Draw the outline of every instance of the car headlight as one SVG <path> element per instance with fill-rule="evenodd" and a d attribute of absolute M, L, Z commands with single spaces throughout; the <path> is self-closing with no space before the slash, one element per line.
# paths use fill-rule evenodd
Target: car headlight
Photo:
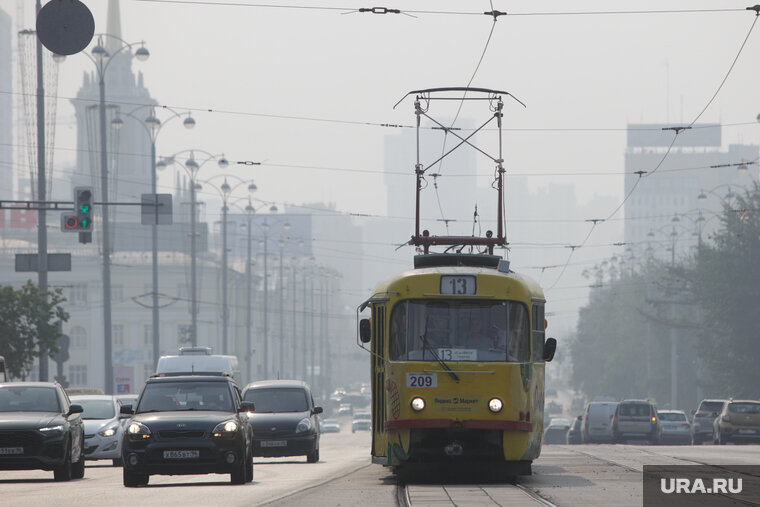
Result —
<path fill-rule="evenodd" d="M 411 407 L 414 411 L 418 412 L 422 411 L 425 407 L 425 402 L 423 398 L 421 397 L 414 397 L 411 401 Z"/>
<path fill-rule="evenodd" d="M 43 427 L 38 430 L 47 436 L 57 436 L 62 434 L 64 430 L 64 425 L 57 425 L 53 426 Z"/>
<path fill-rule="evenodd" d="M 239 426 L 237 422 L 233 420 L 230 420 L 217 424 L 211 435 L 216 438 L 229 438 L 233 437 L 238 430 Z"/>
<path fill-rule="evenodd" d="M 149 428 L 145 425 L 139 422 L 131 422 L 127 429 L 127 432 L 131 439 L 136 440 L 145 439 L 150 438 L 151 432 Z"/>
<path fill-rule="evenodd" d="M 309 431 L 312 429 L 312 424 L 309 418 L 305 418 L 300 421 L 299 422 L 296 427 L 296 433 L 301 433 Z"/>
<path fill-rule="evenodd" d="M 501 411 L 503 407 L 503 402 L 498 398 L 494 397 L 489 400 L 488 405 L 489 410 L 493 413 L 497 413 Z"/>
<path fill-rule="evenodd" d="M 118 425 L 114 425 L 102 431 L 98 432 L 99 435 L 105 437 L 111 437 L 115 435 L 117 431 L 118 427 Z"/>

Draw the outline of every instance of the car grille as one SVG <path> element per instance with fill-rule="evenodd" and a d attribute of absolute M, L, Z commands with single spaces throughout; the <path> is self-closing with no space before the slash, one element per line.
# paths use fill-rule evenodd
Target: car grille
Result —
<path fill-rule="evenodd" d="M 159 435 L 161 439 L 193 439 L 202 438 L 205 432 L 201 430 L 168 430 L 164 431 L 160 431 Z"/>
<path fill-rule="evenodd" d="M 37 432 L 31 431 L 7 431 L 3 432 L 0 432 L 0 447 L 24 447 L 24 454 L 35 454 L 39 452 L 42 437 Z"/>

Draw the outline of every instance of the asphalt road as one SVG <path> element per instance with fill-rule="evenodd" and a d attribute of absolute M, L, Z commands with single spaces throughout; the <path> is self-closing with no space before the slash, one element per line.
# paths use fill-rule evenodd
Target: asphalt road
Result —
<path fill-rule="evenodd" d="M 53 482 L 52 472 L 34 471 L 0 471 L 0 505 L 25 506 L 195 506 L 248 506 L 252 505 L 293 506 L 410 506 L 527 505 L 589 506 L 602 505 L 642 506 L 642 469 L 644 465 L 668 464 L 760 465 L 760 445 L 727 446 L 559 445 L 544 446 L 541 457 L 534 463 L 532 476 L 519 478 L 517 482 L 450 475 L 444 483 L 438 480 L 440 476 L 432 469 L 424 470 L 420 477 L 399 485 L 396 477 L 385 467 L 370 464 L 369 452 L 370 436 L 368 432 L 351 433 L 344 422 L 343 433 L 322 435 L 320 463 L 307 464 L 305 458 L 255 459 L 253 484 L 230 486 L 228 475 L 174 476 L 151 476 L 149 486 L 137 488 L 123 488 L 121 469 L 94 462 L 87 464 L 85 479 L 63 483 Z"/>

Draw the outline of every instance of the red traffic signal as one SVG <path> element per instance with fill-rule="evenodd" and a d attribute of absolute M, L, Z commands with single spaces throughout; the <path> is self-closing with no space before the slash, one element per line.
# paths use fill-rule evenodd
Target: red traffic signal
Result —
<path fill-rule="evenodd" d="M 61 216 L 61 231 L 66 232 L 78 232 L 81 230 L 79 221 L 76 215 L 72 215 L 64 213 Z"/>

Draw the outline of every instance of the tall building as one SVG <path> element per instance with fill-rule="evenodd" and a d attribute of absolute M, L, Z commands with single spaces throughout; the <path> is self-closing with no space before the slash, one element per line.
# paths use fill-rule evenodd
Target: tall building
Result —
<path fill-rule="evenodd" d="M 628 246 L 647 248 L 658 258 L 673 259 L 686 253 L 701 240 L 705 240 L 719 225 L 719 218 L 725 203 L 730 203 L 733 195 L 742 191 L 758 178 L 758 165 L 750 163 L 758 158 L 758 146 L 733 144 L 723 149 L 720 124 L 699 124 L 681 132 L 673 142 L 674 131 L 662 129 L 668 125 L 650 124 L 629 124 L 625 157 L 625 195 L 637 187 L 625 204 L 625 241 Z M 641 178 L 637 171 L 643 171 Z"/>
<path fill-rule="evenodd" d="M 13 199 L 13 135 L 14 131 L 13 124 L 13 103 L 12 40 L 12 24 L 10 15 L 0 8 L 0 200 L 6 200 Z"/>

